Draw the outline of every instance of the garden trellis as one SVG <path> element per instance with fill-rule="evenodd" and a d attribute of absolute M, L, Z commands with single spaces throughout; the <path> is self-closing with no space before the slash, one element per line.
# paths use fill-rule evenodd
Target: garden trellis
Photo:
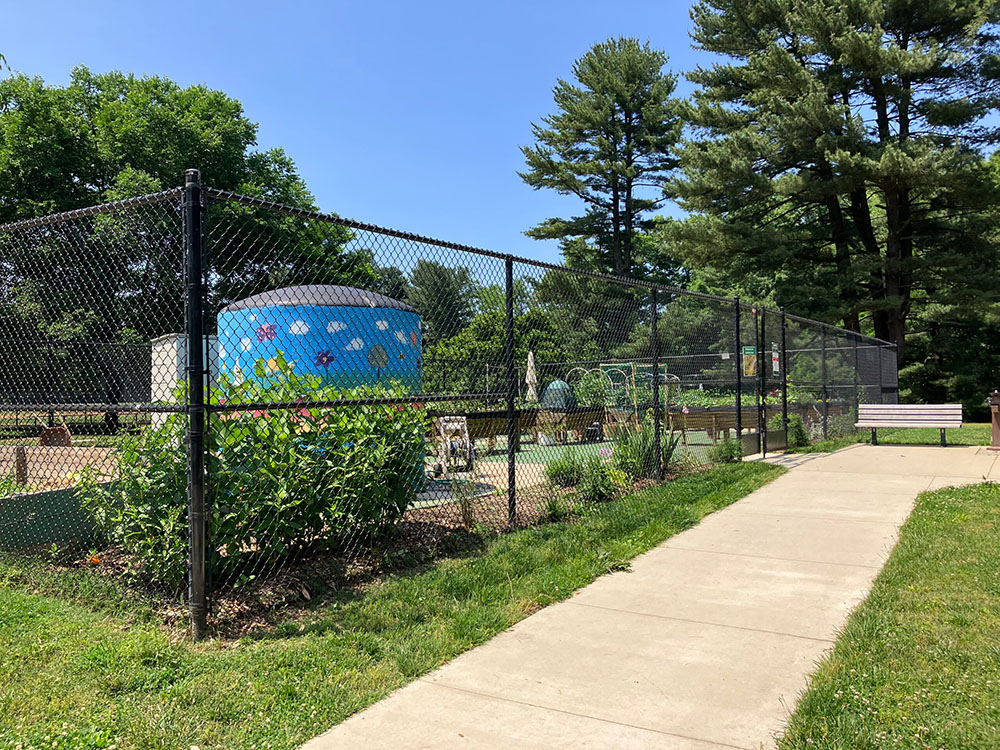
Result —
<path fill-rule="evenodd" d="M 396 558 L 433 555 L 480 529 L 506 530 L 541 522 L 553 515 L 552 465 L 614 467 L 594 497 L 629 496 L 630 483 L 662 480 L 675 461 L 704 461 L 712 446 L 729 437 L 747 454 L 786 446 L 789 422 L 799 420 L 816 437 L 852 431 L 858 404 L 896 402 L 896 351 L 891 344 L 794 315 L 729 299 L 568 268 L 401 232 L 202 186 L 193 170 L 183 188 L 0 227 L 3 291 L 0 301 L 0 461 L 0 552 L 12 576 L 58 591 L 86 582 L 187 604 L 195 636 L 241 612 L 276 606 L 323 580 L 334 586 Z M 474 299 L 433 295 L 435 281 L 459 278 L 475 286 Z M 572 390 L 572 400 L 546 409 L 545 388 L 560 380 Z M 642 512 L 641 501 L 622 500 L 622 512 Z M 741 366 L 749 349 L 756 365 L 748 376 Z M 419 291 L 411 269 L 424 260 Z"/>

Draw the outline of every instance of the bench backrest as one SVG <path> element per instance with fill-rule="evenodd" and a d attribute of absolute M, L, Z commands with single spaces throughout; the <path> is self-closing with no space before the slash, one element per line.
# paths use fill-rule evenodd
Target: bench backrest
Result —
<path fill-rule="evenodd" d="M 953 429 L 962 426 L 962 404 L 941 404 L 937 405 L 917 404 L 859 404 L 857 427 L 927 427 Z"/>

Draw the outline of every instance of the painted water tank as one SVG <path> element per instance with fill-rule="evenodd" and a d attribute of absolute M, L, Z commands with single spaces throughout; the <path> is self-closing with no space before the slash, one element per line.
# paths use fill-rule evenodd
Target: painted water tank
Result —
<path fill-rule="evenodd" d="M 220 372 L 238 382 L 255 378 L 258 361 L 268 373 L 278 369 L 277 359 L 279 351 L 295 372 L 319 375 L 325 384 L 345 388 L 397 381 L 413 393 L 421 390 L 421 345 L 420 318 L 416 310 L 407 304 L 384 295 L 356 288 L 331 285 L 303 285 L 267 291 L 227 305 L 218 315 L 218 351 Z"/>

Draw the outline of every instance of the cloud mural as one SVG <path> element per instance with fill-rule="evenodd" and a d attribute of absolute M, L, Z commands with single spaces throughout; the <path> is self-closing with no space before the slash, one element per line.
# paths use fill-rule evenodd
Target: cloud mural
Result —
<path fill-rule="evenodd" d="M 319 376 L 324 383 L 345 387 L 392 381 L 400 382 L 415 393 L 421 389 L 419 314 L 408 305 L 373 292 L 345 287 L 307 286 L 273 290 L 233 303 L 220 311 L 218 319 L 220 366 L 245 381 L 260 380 L 273 371 L 279 351 L 296 371 Z M 259 365 L 263 365 L 263 374 L 254 374 Z"/>

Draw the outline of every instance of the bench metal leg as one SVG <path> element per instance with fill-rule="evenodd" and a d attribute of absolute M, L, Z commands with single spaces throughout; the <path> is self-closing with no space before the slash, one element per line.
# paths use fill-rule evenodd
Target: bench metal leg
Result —
<path fill-rule="evenodd" d="M 945 430 L 943 427 L 940 431 L 940 443 L 941 447 L 946 447 L 946 439 Z"/>
<path fill-rule="evenodd" d="M 871 443 L 872 445 L 876 446 L 878 445 L 877 434 L 877 430 L 876 428 L 872 428 Z"/>

